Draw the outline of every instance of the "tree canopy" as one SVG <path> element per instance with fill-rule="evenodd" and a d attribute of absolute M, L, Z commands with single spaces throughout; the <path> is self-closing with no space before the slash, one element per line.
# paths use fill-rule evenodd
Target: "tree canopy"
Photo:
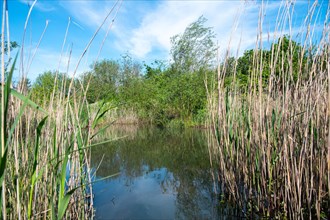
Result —
<path fill-rule="evenodd" d="M 171 45 L 172 43 L 171 53 L 173 61 L 173 66 L 176 71 L 183 73 L 199 71 L 201 69 L 207 69 L 212 67 L 216 58 L 216 46 L 214 42 L 215 37 L 215 33 L 211 27 L 204 27 L 207 19 L 202 16 L 198 18 L 198 20 L 192 23 L 185 29 L 184 33 L 180 35 L 176 35 L 171 38 Z"/>

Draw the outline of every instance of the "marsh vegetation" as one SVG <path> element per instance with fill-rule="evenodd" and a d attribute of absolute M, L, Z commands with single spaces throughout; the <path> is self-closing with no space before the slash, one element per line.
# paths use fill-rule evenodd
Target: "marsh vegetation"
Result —
<path fill-rule="evenodd" d="M 17 83 L 12 80 L 15 70 L 24 73 L 24 36 L 20 51 L 20 65 L 10 51 L 19 45 L 4 34 L 5 21 L 1 37 L 2 76 L 1 81 L 1 157 L 0 166 L 1 200 L 1 218 L 6 219 L 68 218 L 75 219 L 94 218 L 94 195 L 98 196 L 92 186 L 94 180 L 96 189 L 107 186 L 116 187 L 116 181 L 126 181 L 130 187 L 134 179 L 143 177 L 156 182 L 157 193 L 166 191 L 182 206 L 170 217 L 185 218 L 210 218 L 223 216 L 253 218 L 280 218 L 299 219 L 308 218 L 328 219 L 330 211 L 330 110 L 329 7 L 321 30 L 316 30 L 314 25 L 318 18 L 317 3 L 312 4 L 298 35 L 286 30 L 293 26 L 291 18 L 294 11 L 294 4 L 284 1 L 279 11 L 272 37 L 269 32 L 266 42 L 263 28 L 264 4 L 260 6 L 259 26 L 255 47 L 241 53 L 232 51 L 231 45 L 226 45 L 227 49 L 221 57 L 213 28 L 206 26 L 207 19 L 201 16 L 181 33 L 171 38 L 171 62 L 156 60 L 152 64 L 140 63 L 127 54 L 118 59 L 96 60 L 89 70 L 80 75 L 69 76 L 68 72 L 44 71 L 31 83 L 23 73 Z M 126 126 L 111 130 L 114 124 L 135 124 L 154 127 L 137 129 L 122 139 L 118 132 Z M 115 199 L 108 203 L 101 198 L 95 198 L 98 203 L 114 204 Z M 3 13 L 3 21 L 8 20 L 8 13 Z M 191 126 L 204 129 L 191 131 Z M 187 209 L 199 210 L 190 214 Z M 89 42 L 81 58 L 89 48 Z M 205 204 L 213 206 L 210 211 Z M 201 139 L 195 132 L 204 135 Z M 154 208 L 149 216 L 154 217 Z M 108 180 L 115 174 L 116 178 Z"/>
<path fill-rule="evenodd" d="M 210 135 L 209 146 L 215 158 L 217 158 L 220 172 L 218 178 L 224 196 L 238 202 L 244 213 L 258 213 L 269 218 L 286 218 L 295 219 L 312 218 L 325 219 L 329 218 L 329 182 L 330 162 L 329 105 L 330 98 L 329 89 L 329 27 L 325 21 L 322 34 L 317 44 L 313 44 L 311 24 L 307 23 L 301 27 L 302 32 L 307 34 L 301 36 L 298 43 L 289 35 L 277 39 L 268 50 L 263 49 L 262 36 L 262 20 L 260 16 L 259 27 L 260 34 L 254 49 L 244 53 L 245 60 L 241 58 L 233 60 L 228 56 L 224 58 L 223 65 L 218 66 L 217 84 L 215 89 L 211 88 L 208 94 L 211 130 Z M 294 8 L 287 4 L 287 13 L 280 14 L 280 19 L 284 24 L 278 24 L 279 32 L 281 25 L 291 25 L 290 18 Z M 243 65 L 247 74 L 243 77 L 247 83 L 242 92 L 242 62 L 249 65 Z M 228 83 L 228 71 L 232 80 Z M 315 8 L 311 8 L 309 13 L 313 14 Z"/>

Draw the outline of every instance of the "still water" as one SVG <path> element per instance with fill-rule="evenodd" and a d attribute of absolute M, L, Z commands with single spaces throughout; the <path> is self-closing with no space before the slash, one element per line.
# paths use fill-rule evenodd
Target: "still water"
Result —
<path fill-rule="evenodd" d="M 97 182 L 93 186 L 95 214 L 96 219 L 218 219 L 226 216 L 226 209 L 222 209 L 212 175 L 205 131 L 199 129 L 169 130 L 150 127 L 122 126 L 111 128 L 107 133 L 108 137 L 117 138 L 124 137 L 124 138 L 96 147 L 92 151 L 92 165 L 96 171 L 96 180 L 117 173 L 121 173 L 116 176 Z"/>

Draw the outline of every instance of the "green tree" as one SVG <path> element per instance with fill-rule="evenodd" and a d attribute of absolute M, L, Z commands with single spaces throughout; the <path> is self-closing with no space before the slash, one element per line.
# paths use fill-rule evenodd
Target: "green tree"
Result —
<path fill-rule="evenodd" d="M 124 54 L 122 57 L 121 61 L 120 59 L 120 84 L 125 87 L 127 88 L 131 85 L 129 85 L 132 80 L 134 81 L 137 78 L 141 77 L 141 75 L 142 67 L 140 63 L 133 60 L 131 56 L 129 54 Z"/>
<path fill-rule="evenodd" d="M 4 53 L 7 54 L 9 49 L 9 51 L 12 51 L 14 49 L 19 47 L 18 43 L 15 41 L 10 41 L 8 44 L 8 41 L 3 42 L 5 43 L 4 48 Z M 0 46 L 0 54 L 2 54 L 1 45 Z M 0 38 L 1 40 L 1 36 L 2 36 L 0 33 Z"/>
<path fill-rule="evenodd" d="M 93 103 L 99 100 L 107 100 L 112 99 L 116 96 L 117 88 L 119 84 L 120 66 L 117 61 L 111 60 L 104 60 L 95 63 L 92 67 L 92 70 L 83 74 L 82 79 L 83 84 L 86 89 L 88 84 L 88 90 L 86 95 L 89 103 Z"/>
<path fill-rule="evenodd" d="M 271 50 L 273 50 L 276 58 L 275 69 L 275 75 L 278 79 L 278 84 L 283 84 L 282 80 L 293 82 L 295 83 L 300 73 L 302 78 L 309 77 L 305 75 L 304 67 L 307 62 L 309 54 L 303 48 L 300 44 L 292 40 L 288 36 L 284 36 L 280 38 L 279 37 L 278 41 L 271 46 Z"/>
<path fill-rule="evenodd" d="M 173 67 L 176 71 L 181 73 L 194 72 L 198 71 L 201 69 L 208 69 L 213 67 L 216 56 L 216 46 L 214 42 L 215 36 L 212 27 L 204 27 L 207 19 L 202 16 L 198 18 L 198 20 L 192 23 L 185 29 L 184 33 L 180 35 L 176 35 L 170 39 L 172 44 L 171 53 L 173 61 Z"/>
<path fill-rule="evenodd" d="M 171 106 L 171 117 L 175 118 L 179 118 L 184 121 L 191 121 L 196 114 L 206 107 L 206 99 L 207 101 L 206 92 L 204 78 L 206 74 L 212 73 L 212 71 L 200 70 L 199 72 L 195 72 L 191 74 L 184 74 L 176 75 L 172 76 L 168 82 L 168 100 L 170 100 Z"/>
<path fill-rule="evenodd" d="M 216 46 L 214 42 L 215 36 L 212 27 L 204 27 L 207 19 L 202 16 L 198 18 L 198 20 L 190 24 L 185 30 L 183 34 L 177 35 L 171 38 L 172 47 L 171 48 L 171 52 L 173 63 L 170 70 L 165 71 L 168 75 L 164 78 L 166 82 L 165 86 L 166 90 L 164 97 L 169 104 L 164 108 L 164 114 L 166 119 L 178 119 L 183 122 L 192 121 L 195 115 L 199 114 L 206 106 L 206 91 L 204 82 L 205 76 L 213 71 L 214 69 L 216 57 Z"/>
<path fill-rule="evenodd" d="M 151 65 L 144 64 L 145 72 L 145 78 L 147 79 L 152 78 L 156 75 L 160 75 L 167 67 L 164 61 L 159 60 L 155 60 Z"/>
<path fill-rule="evenodd" d="M 273 74 L 277 86 L 281 87 L 283 84 L 285 82 L 290 84 L 295 83 L 300 73 L 302 79 L 308 77 L 305 73 L 304 68 L 308 60 L 309 55 L 305 52 L 300 44 L 290 39 L 286 35 L 277 40 L 277 42 L 272 44 L 269 50 L 249 50 L 245 51 L 243 55 L 237 59 L 237 77 L 238 83 L 241 89 L 245 89 L 249 84 L 250 80 L 254 80 L 255 84 L 259 79 L 258 74 L 262 74 L 262 84 L 264 88 L 268 86 L 268 82 L 271 74 Z M 259 68 L 255 67 L 262 65 L 262 72 L 253 72 L 257 75 L 252 75 L 253 71 L 259 71 Z M 230 81 L 228 77 L 226 81 Z"/>
<path fill-rule="evenodd" d="M 23 77 L 16 83 L 14 83 L 14 87 L 24 94 L 26 94 L 30 91 L 32 87 L 32 83 L 30 79 L 28 78 Z"/>
<path fill-rule="evenodd" d="M 8 44 L 8 41 L 5 41 L 4 52 L 6 54 L 8 54 L 8 50 L 11 51 L 19 47 L 18 43 L 15 41 L 10 41 Z M 5 72 L 7 72 L 7 70 L 11 62 L 11 59 L 13 58 L 9 57 L 9 61 L 5 63 Z M 0 47 L 0 56 L 2 53 L 1 44 Z M 0 40 L 1 38 L 1 33 L 0 35 Z"/>
<path fill-rule="evenodd" d="M 125 54 L 120 61 L 120 73 L 119 80 L 120 84 L 119 91 L 119 96 L 120 102 L 124 103 L 126 107 L 132 107 L 136 110 L 138 110 L 139 103 L 138 103 L 141 99 L 143 95 L 142 90 L 144 89 L 142 84 L 144 83 L 143 78 L 141 73 L 142 71 L 142 65 L 138 62 L 133 60 L 131 56 L 129 54 Z"/>
<path fill-rule="evenodd" d="M 61 93 L 67 96 L 70 80 L 70 78 L 64 73 L 58 73 L 55 71 L 46 71 L 38 76 L 32 86 L 32 95 L 31 95 L 34 100 L 39 103 L 47 104 L 54 91 L 55 95 L 56 96 L 57 96 Z"/>

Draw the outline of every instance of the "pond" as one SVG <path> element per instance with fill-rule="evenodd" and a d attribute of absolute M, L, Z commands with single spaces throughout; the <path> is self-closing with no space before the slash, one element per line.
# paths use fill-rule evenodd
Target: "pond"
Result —
<path fill-rule="evenodd" d="M 107 136 L 118 140 L 95 147 L 92 151 L 92 165 L 96 173 L 95 180 L 101 180 L 93 184 L 95 215 L 96 219 L 218 219 L 231 214 L 231 210 L 220 202 L 216 181 L 214 181 L 214 170 L 211 169 L 205 130 L 197 129 L 161 129 L 153 127 L 121 126 L 113 127 L 107 132 Z M 110 178 L 101 179 L 117 173 L 119 174 Z"/>

